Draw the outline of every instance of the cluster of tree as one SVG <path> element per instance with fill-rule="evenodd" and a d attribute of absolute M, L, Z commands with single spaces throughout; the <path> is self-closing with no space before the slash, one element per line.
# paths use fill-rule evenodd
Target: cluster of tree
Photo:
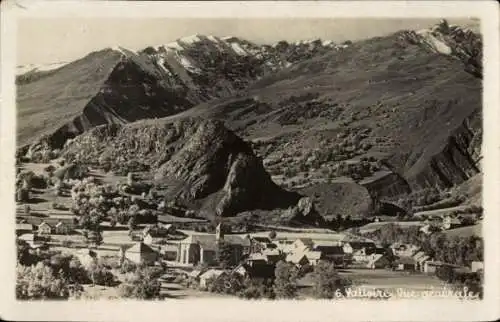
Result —
<path fill-rule="evenodd" d="M 234 246 L 229 243 L 222 241 L 220 241 L 217 247 L 216 255 L 216 259 L 219 264 L 222 268 L 226 268 L 233 267 L 238 263 L 235 262 L 234 251 Z"/>
<path fill-rule="evenodd" d="M 164 270 L 140 265 L 136 267 L 134 271 L 128 274 L 123 283 L 119 287 L 119 293 L 122 298 L 131 298 L 143 300 L 152 300 L 160 298 L 161 285 L 158 278 Z"/>
<path fill-rule="evenodd" d="M 359 161 L 361 162 L 353 163 L 341 162 L 335 166 L 332 170 L 331 175 L 336 177 L 343 176 L 351 177 L 354 180 L 362 180 L 363 178 L 371 176 L 374 172 L 379 170 L 381 168 L 377 164 L 373 164 L 366 160 Z"/>
<path fill-rule="evenodd" d="M 352 219 L 353 218 L 349 215 L 348 215 L 344 217 L 342 215 L 338 214 L 337 214 L 335 218 L 333 218 L 327 222 L 328 227 L 332 229 L 337 231 L 341 231 L 347 229 L 360 227 L 372 222 L 372 220 L 368 218 Z"/>
<path fill-rule="evenodd" d="M 311 272 L 314 280 L 313 293 L 315 297 L 329 299 L 345 295 L 346 288 L 352 283 L 347 279 L 342 278 L 334 268 L 334 264 L 326 261 L 321 261 L 317 266 L 313 267 L 309 266 L 308 269 L 302 271 L 293 264 L 284 261 L 280 261 L 276 264 L 275 271 L 275 279 L 254 279 L 236 274 L 225 274 L 207 281 L 207 286 L 209 291 L 219 293 L 235 295 L 247 299 L 258 299 L 262 298 L 273 299 L 292 299 L 297 298 L 299 288 L 298 279 Z"/>
<path fill-rule="evenodd" d="M 483 251 L 484 247 L 482 238 L 475 236 L 463 237 L 457 236 L 449 237 L 445 234 L 441 232 L 432 233 L 430 236 L 420 232 L 418 225 L 406 228 L 393 224 L 383 225 L 379 230 L 367 234 L 364 236 L 380 241 L 382 244 L 387 246 L 397 242 L 413 244 L 419 246 L 430 258 L 452 264 L 469 266 L 472 261 L 483 261 Z"/>
<path fill-rule="evenodd" d="M 85 267 L 73 255 L 64 255 L 56 251 L 46 251 L 36 254 L 30 254 L 21 243 L 18 247 L 17 282 L 16 293 L 18 299 L 67 299 L 71 297 L 79 297 L 83 289 L 82 285 L 89 284 L 107 286 L 115 286 L 119 283 L 109 266 L 102 262 L 94 262 Z M 159 297 L 161 288 L 158 279 L 163 272 L 163 268 L 148 267 L 144 265 L 136 265 L 125 260 L 121 265 L 116 265 L 120 272 L 127 275 L 124 282 L 120 284 L 119 291 L 123 297 L 141 299 L 154 299 Z"/>
<path fill-rule="evenodd" d="M 314 281 L 313 293 L 316 298 L 325 298 L 329 299 L 345 295 L 345 290 L 351 283 L 348 279 L 342 278 L 334 268 L 334 264 L 327 261 L 320 261 L 314 268 L 312 273 Z M 274 292 L 277 298 L 282 298 L 289 299 L 297 297 L 298 286 L 297 281 L 299 274 L 297 267 L 292 264 L 281 261 L 277 264 L 275 273 L 276 277 L 273 286 Z"/>
<path fill-rule="evenodd" d="M 419 190 L 413 191 L 405 197 L 400 198 L 397 202 L 398 206 L 399 206 L 408 211 L 412 211 L 414 207 L 420 207 L 433 204 L 437 202 L 450 196 L 449 192 L 443 191 L 433 187 L 434 188 L 426 188 Z"/>
<path fill-rule="evenodd" d="M 43 262 L 40 262 L 32 266 L 17 265 L 16 288 L 16 298 L 20 300 L 38 300 L 61 299 L 67 299 L 71 296 L 78 297 L 81 293 L 83 289 L 79 284 L 70 284 L 67 279 L 61 275 L 57 276 L 52 268 Z"/>
<path fill-rule="evenodd" d="M 41 189 L 45 189 L 49 184 L 49 179 L 42 175 L 37 175 L 32 171 L 25 172 L 21 172 L 17 174 L 16 181 L 16 202 L 30 202 L 30 192 L 32 188 Z"/>
<path fill-rule="evenodd" d="M 483 292 L 484 274 L 482 270 L 475 272 L 468 273 L 462 272 L 458 272 L 449 266 L 441 266 L 436 269 L 436 276 L 440 279 L 449 284 L 454 285 L 456 289 L 461 290 L 465 287 L 469 291 L 481 298 L 483 297 Z"/>
<path fill-rule="evenodd" d="M 72 187 L 72 193 L 73 203 L 72 210 L 74 214 L 78 216 L 78 222 L 81 227 L 91 232 L 100 233 L 100 223 L 105 220 L 109 220 L 111 226 L 115 226 L 117 223 L 129 225 L 129 230 L 133 231 L 138 223 L 156 223 L 158 217 L 152 212 L 155 205 L 146 203 L 137 197 L 121 196 L 119 187 L 115 187 L 110 185 L 96 185 L 91 178 L 87 178 Z"/>

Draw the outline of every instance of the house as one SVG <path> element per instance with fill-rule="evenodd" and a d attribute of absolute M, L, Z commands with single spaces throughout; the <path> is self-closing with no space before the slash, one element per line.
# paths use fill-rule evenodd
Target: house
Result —
<path fill-rule="evenodd" d="M 76 255 L 83 267 L 87 268 L 91 265 L 97 263 L 97 259 L 98 257 L 96 252 L 90 249 L 82 249 L 76 253 Z"/>
<path fill-rule="evenodd" d="M 17 224 L 16 225 L 16 236 L 19 236 L 28 233 L 32 233 L 34 228 L 32 224 L 24 223 L 19 223 Z"/>
<path fill-rule="evenodd" d="M 376 248 L 362 248 L 360 249 L 354 250 L 353 254 L 352 255 L 354 261 L 359 262 L 365 262 L 369 261 L 371 257 L 370 258 L 371 255 L 376 253 Z"/>
<path fill-rule="evenodd" d="M 394 243 L 390 248 L 395 256 L 408 257 L 410 257 L 420 249 L 417 245 L 408 244 Z"/>
<path fill-rule="evenodd" d="M 39 224 L 38 229 L 38 234 L 41 235 L 49 235 L 51 234 L 53 230 L 51 225 L 44 221 L 43 221 Z"/>
<path fill-rule="evenodd" d="M 342 247 L 343 248 L 343 252 L 346 254 L 353 254 L 354 250 L 351 245 L 350 243 L 344 243 Z"/>
<path fill-rule="evenodd" d="M 416 267 L 416 264 L 413 258 L 409 257 L 400 257 L 400 258 L 396 260 L 395 264 L 396 264 L 395 270 L 404 271 L 414 271 Z"/>
<path fill-rule="evenodd" d="M 296 251 L 298 252 L 291 253 L 286 256 L 286 261 L 294 264 L 297 266 L 303 266 L 309 264 L 309 260 L 308 260 L 306 255 L 304 251 Z"/>
<path fill-rule="evenodd" d="M 294 252 L 299 251 L 303 251 L 307 249 L 312 249 L 314 245 L 314 243 L 312 239 L 310 238 L 297 238 L 299 239 L 295 240 L 292 246 L 292 248 Z"/>
<path fill-rule="evenodd" d="M 254 262 L 250 263 L 246 262 L 239 265 L 233 270 L 231 274 L 238 274 L 245 278 L 249 278 L 253 280 L 263 280 L 261 281 L 270 280 L 274 280 L 275 276 L 275 265 L 268 263 L 258 263 Z"/>
<path fill-rule="evenodd" d="M 436 272 L 437 268 L 443 266 L 443 262 L 439 261 L 428 261 L 424 263 L 424 270 L 422 270 L 426 273 L 433 274 Z"/>
<path fill-rule="evenodd" d="M 250 242 L 250 253 L 257 253 L 261 252 L 268 247 L 269 244 L 272 244 L 272 241 L 267 237 L 256 236 L 250 237 L 252 236 L 247 236 L 247 237 Z"/>
<path fill-rule="evenodd" d="M 122 261 L 126 259 L 134 263 L 138 264 L 143 263 L 147 265 L 152 265 L 158 258 L 158 253 L 149 246 L 142 242 L 138 242 L 129 248 L 124 247 L 120 248 L 119 253 L 120 260 Z"/>
<path fill-rule="evenodd" d="M 431 258 L 422 251 L 417 251 L 419 252 L 415 253 L 412 257 L 414 260 L 416 264 L 416 270 L 420 271 L 424 271 L 425 262 L 429 260 Z"/>
<path fill-rule="evenodd" d="M 57 234 L 65 235 L 70 233 L 72 231 L 72 227 L 71 227 L 66 223 L 62 221 L 60 221 L 55 225 L 54 229 L 54 233 Z"/>
<path fill-rule="evenodd" d="M 352 262 L 352 254 L 345 253 L 345 248 L 342 246 L 334 246 L 318 244 L 314 248 L 315 251 L 320 251 L 322 254 L 322 259 L 332 262 L 337 266 L 344 267 L 348 265 Z"/>
<path fill-rule="evenodd" d="M 306 257 L 308 261 L 308 265 L 309 264 L 313 266 L 316 266 L 322 258 L 322 252 L 320 251 L 307 251 L 305 254 Z"/>
<path fill-rule="evenodd" d="M 353 254 L 358 251 L 362 249 L 367 249 L 371 250 L 376 248 L 376 246 L 374 242 L 362 241 L 347 241 L 349 242 L 344 242 L 343 245 L 344 253 L 349 254 Z"/>
<path fill-rule="evenodd" d="M 441 267 L 450 267 L 455 270 L 458 269 L 463 269 L 463 267 L 456 265 L 447 263 L 440 261 L 431 261 L 429 260 L 424 263 L 424 272 L 427 273 L 431 274 L 435 274 L 437 269 Z"/>
<path fill-rule="evenodd" d="M 471 264 L 471 270 L 472 272 L 476 272 L 480 270 L 484 270 L 484 262 L 480 261 L 473 261 Z"/>
<path fill-rule="evenodd" d="M 199 276 L 199 284 L 200 288 L 205 289 L 207 289 L 210 281 L 214 281 L 222 276 L 227 274 L 224 270 L 214 269 L 210 269 L 205 272 Z"/>
<path fill-rule="evenodd" d="M 276 249 L 285 254 L 291 253 L 292 252 L 294 248 L 293 247 L 294 241 L 285 239 L 281 239 L 283 240 L 279 240 L 274 243 L 276 245 Z"/>
<path fill-rule="evenodd" d="M 382 254 L 372 254 L 369 258 L 366 267 L 372 269 L 384 268 L 391 264 L 389 260 L 388 257 Z"/>
<path fill-rule="evenodd" d="M 281 253 L 278 249 L 274 249 L 268 248 L 264 250 L 263 250 L 261 254 L 264 256 L 265 256 L 267 262 L 272 263 L 276 263 L 285 257 L 283 253 Z"/>

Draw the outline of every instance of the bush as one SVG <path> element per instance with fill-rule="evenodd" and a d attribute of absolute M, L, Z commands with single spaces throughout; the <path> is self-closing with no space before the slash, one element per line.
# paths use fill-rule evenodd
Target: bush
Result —
<path fill-rule="evenodd" d="M 157 278 L 152 277 L 151 272 L 146 268 L 142 268 L 136 270 L 133 274 L 129 275 L 121 285 L 120 284 L 119 290 L 120 296 L 126 298 L 131 298 L 147 300 L 160 298 L 161 285 Z"/>
<path fill-rule="evenodd" d="M 249 278 L 246 278 L 243 283 L 243 287 L 240 291 L 238 295 L 242 298 L 247 299 L 260 299 L 265 298 L 270 299 L 274 299 L 276 295 L 275 294 L 272 286 L 260 281 L 253 280 Z"/>
<path fill-rule="evenodd" d="M 345 280 L 339 276 L 334 267 L 333 263 L 321 261 L 314 269 L 314 285 L 313 290 L 315 297 L 320 298 L 325 298 L 330 299 L 335 297 L 337 293 L 345 295 L 345 288 L 349 283 Z"/>
<path fill-rule="evenodd" d="M 276 295 L 276 297 L 288 299 L 295 298 L 297 293 L 297 268 L 292 264 L 281 261 L 276 264 L 275 274 L 276 278 L 275 279 L 273 288 Z"/>
<path fill-rule="evenodd" d="M 91 280 L 93 284 L 98 285 L 109 286 L 113 286 L 115 283 L 115 277 L 112 273 L 112 272 L 107 269 L 102 265 L 98 264 L 94 264 L 89 267 L 88 272 L 89 279 Z"/>
<path fill-rule="evenodd" d="M 20 188 L 17 190 L 16 197 L 17 201 L 20 202 L 29 202 L 30 198 L 30 196 L 29 189 L 25 188 Z"/>
<path fill-rule="evenodd" d="M 40 262 L 34 266 L 28 266 L 17 265 L 16 294 L 17 299 L 22 300 L 36 300 L 59 299 L 67 299 L 72 295 L 81 292 L 81 288 L 71 286 L 65 278 L 55 276 L 52 268 L 44 263 Z"/>
<path fill-rule="evenodd" d="M 134 263 L 128 260 L 125 260 L 121 265 L 120 269 L 120 273 L 124 274 L 127 273 L 135 271 L 137 269 L 137 265 Z"/>

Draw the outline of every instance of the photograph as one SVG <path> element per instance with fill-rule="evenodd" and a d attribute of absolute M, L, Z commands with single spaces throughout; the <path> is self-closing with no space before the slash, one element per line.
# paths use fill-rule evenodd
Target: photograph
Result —
<path fill-rule="evenodd" d="M 11 50 L 14 96 L 12 138 L 12 160 L 12 181 L 4 181 L 12 195 L 1 197 L 16 208 L 3 231 L 15 245 L 15 258 L 3 261 L 15 271 L 15 289 L 2 289 L 17 303 L 86 303 L 94 301 L 185 302 L 211 300 L 252 303 L 320 300 L 329 304 L 358 299 L 372 304 L 406 300 L 452 300 L 460 304 L 484 302 L 485 271 L 499 269 L 486 261 L 485 191 L 484 90 L 484 21 L 478 16 L 447 16 L 444 10 L 437 16 L 348 16 L 292 17 L 286 16 L 208 17 L 21 15 L 15 19 L 15 48 Z"/>

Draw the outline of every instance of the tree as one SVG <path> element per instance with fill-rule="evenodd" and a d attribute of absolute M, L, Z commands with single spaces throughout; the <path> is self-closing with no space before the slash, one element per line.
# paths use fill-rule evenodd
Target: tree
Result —
<path fill-rule="evenodd" d="M 51 267 L 40 261 L 36 266 L 32 266 L 28 267 L 20 265 L 17 266 L 16 298 L 23 300 L 35 300 L 58 299 L 67 299 L 71 296 L 78 296 L 81 292 L 82 288 L 77 285 L 70 285 L 67 280 L 61 277 L 56 278 Z"/>
<path fill-rule="evenodd" d="M 220 265 L 223 268 L 227 268 L 232 266 L 235 264 L 233 260 L 233 250 L 232 245 L 223 241 L 220 241 L 217 248 L 217 252 L 216 257 L 217 261 Z"/>
<path fill-rule="evenodd" d="M 313 290 L 314 294 L 317 298 L 325 298 L 330 299 L 334 297 L 339 292 L 343 295 L 345 295 L 345 288 L 347 284 L 347 281 L 340 277 L 334 267 L 334 264 L 329 262 L 321 261 L 314 269 L 314 286 Z"/>
<path fill-rule="evenodd" d="M 29 202 L 30 198 L 30 196 L 29 189 L 25 188 L 20 188 L 17 190 L 17 194 L 16 198 L 18 202 Z"/>
<path fill-rule="evenodd" d="M 296 297 L 297 291 L 297 268 L 292 264 L 281 261 L 276 264 L 274 286 L 273 288 L 277 298 L 291 299 Z"/>
<path fill-rule="evenodd" d="M 156 299 L 160 297 L 161 285 L 157 278 L 153 274 L 149 268 L 145 267 L 146 268 L 139 268 L 132 274 L 127 277 L 124 282 L 120 285 L 119 290 L 120 295 L 125 298 L 146 299 Z"/>
<path fill-rule="evenodd" d="M 129 234 L 133 234 L 132 233 L 136 227 L 137 226 L 136 221 L 136 216 L 131 216 L 128 221 Z"/>
<path fill-rule="evenodd" d="M 88 276 L 94 285 L 113 286 L 115 283 L 115 277 L 112 273 L 112 272 L 108 270 L 103 266 L 99 264 L 93 263 L 89 266 L 88 271 Z"/>

